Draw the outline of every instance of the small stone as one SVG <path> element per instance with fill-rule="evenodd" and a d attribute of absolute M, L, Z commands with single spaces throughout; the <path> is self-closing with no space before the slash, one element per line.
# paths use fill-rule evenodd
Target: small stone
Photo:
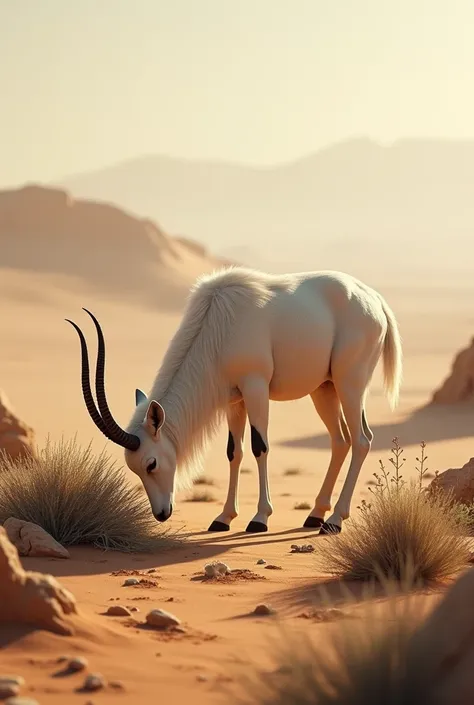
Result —
<path fill-rule="evenodd" d="M 274 564 L 267 564 L 265 567 L 265 569 L 274 570 L 282 570 L 282 567 Z"/>
<path fill-rule="evenodd" d="M 89 674 L 85 679 L 83 687 L 85 691 L 96 691 L 102 689 L 105 685 L 105 681 L 104 677 L 100 674 Z"/>
<path fill-rule="evenodd" d="M 164 610 L 156 609 L 149 612 L 146 616 L 146 622 L 151 626 L 159 628 L 164 629 L 171 627 L 176 627 L 181 624 L 180 620 L 172 614 Z"/>
<path fill-rule="evenodd" d="M 131 613 L 134 612 L 139 612 L 139 608 L 135 606 L 130 607 L 129 609 Z"/>
<path fill-rule="evenodd" d="M 139 584 L 139 580 L 136 578 L 135 578 L 131 577 L 133 578 L 128 578 L 124 581 L 123 586 L 128 586 L 137 585 Z"/>
<path fill-rule="evenodd" d="M 206 675 L 202 674 L 198 674 L 196 678 L 197 681 L 200 682 L 206 682 L 208 681 L 208 677 Z"/>
<path fill-rule="evenodd" d="M 124 686 L 122 682 L 118 681 L 111 681 L 109 684 L 111 688 L 115 689 L 116 690 L 124 690 Z"/>
<path fill-rule="evenodd" d="M 267 563 L 265 559 L 261 558 L 257 561 L 257 565 L 265 565 Z"/>
<path fill-rule="evenodd" d="M 131 612 L 130 611 L 127 607 L 120 605 L 117 604 L 110 606 L 107 611 L 106 614 L 112 616 L 130 616 Z"/>
<path fill-rule="evenodd" d="M 68 669 L 71 671 L 78 672 L 83 670 L 88 667 L 88 660 L 83 657 L 76 657 L 69 660 L 68 665 Z"/>
<path fill-rule="evenodd" d="M 18 696 L 13 696 L 4 701 L 4 705 L 39 705 L 39 702 L 36 700 L 28 697 Z"/>
<path fill-rule="evenodd" d="M 266 604 L 258 604 L 254 610 L 254 614 L 260 616 L 264 616 L 268 615 L 275 614 L 275 610 L 273 608 Z"/>
<path fill-rule="evenodd" d="M 20 691 L 20 686 L 12 682 L 4 681 L 0 681 L 0 700 L 4 700 L 4 699 L 13 697 L 18 695 Z"/>
<path fill-rule="evenodd" d="M 292 544 L 291 547 L 291 552 L 294 553 L 309 553 L 314 551 L 314 546 L 310 544 L 296 545 L 298 544 Z"/>
<path fill-rule="evenodd" d="M 19 687 L 23 687 L 25 684 L 25 680 L 22 676 L 7 674 L 0 674 L 0 685 L 9 684 L 13 684 Z"/>
<path fill-rule="evenodd" d="M 216 561 L 205 565 L 204 568 L 205 575 L 208 577 L 218 577 L 226 575 L 231 572 L 229 566 L 222 562 Z"/>

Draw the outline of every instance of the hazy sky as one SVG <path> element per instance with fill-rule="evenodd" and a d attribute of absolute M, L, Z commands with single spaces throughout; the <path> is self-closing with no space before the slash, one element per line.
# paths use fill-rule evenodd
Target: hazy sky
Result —
<path fill-rule="evenodd" d="M 82 0 L 0 0 L 0 186 L 31 180 L 48 180 L 135 156 L 152 153 L 270 163 L 298 157 L 342 138 L 366 135 L 385 142 L 404 136 L 474 138 L 474 2 L 470 0 Z"/>

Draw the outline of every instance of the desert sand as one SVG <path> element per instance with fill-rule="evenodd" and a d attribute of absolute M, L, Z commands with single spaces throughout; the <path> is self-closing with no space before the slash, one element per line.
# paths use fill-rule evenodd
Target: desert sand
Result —
<path fill-rule="evenodd" d="M 24 568 L 53 574 L 75 596 L 82 615 L 75 636 L 63 637 L 45 632 L 1 628 L 1 671 L 23 675 L 28 685 L 24 690 L 43 705 L 73 703 L 146 703 L 173 697 L 176 702 L 215 703 L 226 701 L 226 691 L 238 688 L 243 673 L 249 675 L 254 666 L 268 666 L 272 646 L 283 639 L 278 620 L 248 615 L 262 601 L 275 607 L 284 628 L 302 629 L 322 640 L 333 625 L 316 623 L 300 617 L 317 599 L 316 586 L 325 579 L 315 573 L 312 554 L 290 554 L 290 544 L 326 541 L 301 527 L 308 511 L 294 510 L 295 502 L 313 502 L 329 461 L 329 439 L 309 400 L 271 405 L 269 461 L 274 512 L 267 535 L 246 535 L 243 530 L 255 511 L 257 495 L 256 469 L 246 434 L 244 467 L 251 469 L 241 479 L 240 514 L 227 535 L 208 534 L 206 528 L 219 512 L 227 486 L 226 431 L 223 427 L 208 453 L 205 471 L 216 483 L 210 489 L 214 502 L 186 502 L 187 493 L 180 494 L 171 522 L 190 538 L 186 546 L 159 556 L 132 556 L 80 547 L 70 549 L 70 560 L 22 558 Z M 141 275 L 139 255 L 128 279 L 122 265 L 115 269 L 98 247 L 76 240 L 72 253 L 83 252 L 77 262 L 64 251 L 52 271 L 41 254 L 46 246 L 46 235 L 28 236 L 26 225 L 15 234 L 27 254 L 23 260 L 5 237 L 7 225 L 1 227 L 5 253 L 0 271 L 1 384 L 21 418 L 34 429 L 40 446 L 49 434 L 54 439 L 76 435 L 80 442 L 106 451 L 123 463 L 122 450 L 104 440 L 88 416 L 81 396 L 79 352 L 76 336 L 64 319 L 71 318 L 84 327 L 95 353 L 93 330 L 81 307 L 91 308 L 102 323 L 108 347 L 107 386 L 109 401 L 119 423 L 126 424 L 133 410 L 135 386 L 149 389 L 171 335 L 178 326 L 186 292 L 198 274 L 219 264 L 211 255 L 165 236 L 152 242 L 152 253 L 169 253 Z M 473 409 L 468 405 L 427 407 L 433 392 L 448 374 L 456 352 L 469 344 L 472 334 L 472 285 L 458 283 L 454 274 L 441 281 L 429 279 L 428 268 L 417 284 L 400 270 L 397 285 L 379 286 L 399 320 L 404 343 L 405 369 L 400 406 L 392 413 L 382 394 L 380 369 L 376 373 L 368 403 L 368 420 L 375 434 L 373 447 L 360 475 L 352 510 L 368 493 L 368 484 L 380 458 L 386 460 L 393 436 L 398 436 L 406 454 L 405 477 L 413 473 L 419 442 L 426 440 L 430 472 L 461 466 L 472 454 Z M 171 636 L 139 629 L 128 618 L 104 616 L 105 610 L 114 602 L 140 608 L 140 617 L 153 608 L 167 609 L 181 619 L 188 632 Z M 56 678 L 58 656 L 79 655 L 88 658 L 91 672 L 101 672 L 108 681 L 120 681 L 124 689 L 110 688 L 95 694 L 76 694 L 84 674 Z M 197 579 L 207 561 L 223 560 L 232 568 L 246 568 L 261 576 L 259 580 L 212 584 Z M 155 587 L 122 587 L 125 575 L 111 575 L 115 571 L 146 571 L 154 568 Z M 117 259 L 128 257 L 129 241 L 117 247 Z M 274 571 L 256 563 L 260 557 L 282 568 Z M 299 468 L 299 475 L 285 476 L 287 468 Z M 335 491 L 341 486 L 347 466 L 346 461 Z M 419 598 L 431 605 L 437 594 Z M 318 269 L 316 256 L 307 268 Z M 376 261 L 371 282 L 378 280 Z M 149 251 L 141 257 L 150 263 Z M 89 260 L 93 276 L 87 277 Z"/>

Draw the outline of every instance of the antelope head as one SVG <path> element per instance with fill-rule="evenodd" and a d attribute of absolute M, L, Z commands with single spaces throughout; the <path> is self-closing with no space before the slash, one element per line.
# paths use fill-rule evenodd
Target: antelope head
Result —
<path fill-rule="evenodd" d="M 131 433 L 121 428 L 114 418 L 109 408 L 105 391 L 105 340 L 100 324 L 94 315 L 86 309 L 82 309 L 92 318 L 96 328 L 98 339 L 98 348 L 95 383 L 97 406 L 94 400 L 91 389 L 88 351 L 85 337 L 77 324 L 70 320 L 66 319 L 77 331 L 81 347 L 81 370 L 82 390 L 85 404 L 90 416 L 97 427 L 108 439 L 125 449 L 125 460 L 128 467 L 141 479 L 149 499 L 152 511 L 156 519 L 161 522 L 166 521 L 171 515 L 173 510 L 174 478 L 176 470 L 176 452 L 172 443 L 162 431 L 166 418 L 165 411 L 161 404 L 154 400 L 149 401 L 144 393 L 138 388 L 135 393 L 136 410 L 143 409 L 142 421 L 134 429 L 138 433 Z"/>

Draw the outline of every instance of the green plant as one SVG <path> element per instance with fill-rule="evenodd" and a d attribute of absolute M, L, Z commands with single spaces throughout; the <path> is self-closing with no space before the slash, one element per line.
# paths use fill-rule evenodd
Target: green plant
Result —
<path fill-rule="evenodd" d="M 368 488 L 372 495 L 371 502 L 362 501 L 357 515 L 347 523 L 347 528 L 339 535 L 321 543 L 317 561 L 322 571 L 346 580 L 377 581 L 384 577 L 397 580 L 403 579 L 409 570 L 413 583 L 418 584 L 440 581 L 453 575 L 465 566 L 469 553 L 465 537 L 467 526 L 466 518 L 448 495 L 437 493 L 428 494 L 421 485 L 426 472 L 425 443 L 421 444 L 421 457 L 417 457 L 418 480 L 407 483 L 404 479 L 401 470 L 405 462 L 403 451 L 395 437 L 389 460 L 393 467 L 393 471 L 388 471 L 381 460 L 379 473 L 374 473 L 375 486 Z"/>
<path fill-rule="evenodd" d="M 36 456 L 27 456 L 14 460 L 5 453 L 0 453 L 0 524 L 11 516 L 38 524 L 63 545 L 90 544 L 105 549 L 112 549 L 128 552 L 152 552 L 172 547 L 183 540 L 174 531 L 162 529 L 153 517 L 148 500 L 139 486 L 130 485 L 121 469 L 103 452 L 97 456 L 92 453 L 90 445 L 85 449 L 77 444 L 76 439 L 54 443 L 48 439 L 44 448 L 37 451 Z"/>

